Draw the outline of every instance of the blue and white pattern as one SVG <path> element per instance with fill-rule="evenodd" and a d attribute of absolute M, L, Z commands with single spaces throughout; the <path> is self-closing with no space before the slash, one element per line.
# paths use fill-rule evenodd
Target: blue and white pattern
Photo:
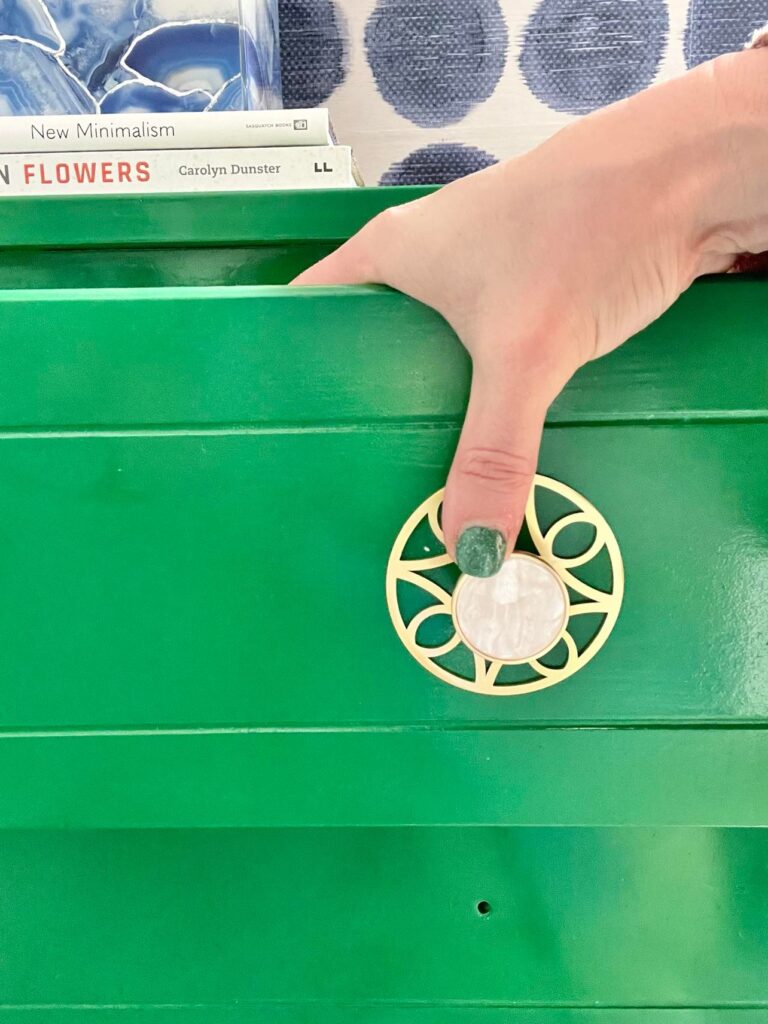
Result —
<path fill-rule="evenodd" d="M 580 0 L 542 0 L 525 25 L 519 63 L 526 85 L 538 99 L 552 109 L 572 114 L 586 114 L 610 102 L 625 98 L 650 85 L 657 76 L 667 43 L 669 24 L 666 0 L 613 0 L 609 3 L 584 3 Z"/>
<path fill-rule="evenodd" d="M 445 184 L 456 179 L 486 168 L 497 162 L 495 157 L 488 153 L 475 147 L 453 143 L 433 143 L 411 153 L 402 160 L 397 162 L 382 175 L 380 183 L 384 185 L 417 185 L 422 183 Z"/>
<path fill-rule="evenodd" d="M 241 76 L 243 68 L 250 86 L 247 99 L 252 107 L 281 106 L 279 37 L 277 27 L 277 0 L 243 0 L 242 34 L 237 0 L 0 0 L 0 114 L 160 112 L 243 109 L 244 93 Z"/>
<path fill-rule="evenodd" d="M 285 108 L 322 106 L 329 98 L 349 77 L 350 63 L 349 39 L 345 16 L 335 0 L 279 0 L 279 12 L 283 97 Z"/>
<path fill-rule="evenodd" d="M 228 110 L 279 104 L 281 63 L 285 107 L 330 105 L 339 141 L 353 144 L 366 181 L 390 184 L 443 183 L 531 148 L 573 119 L 744 44 L 755 29 L 768 22 L 768 0 L 241 0 L 246 45 L 238 47 L 238 0 L 0 0 L 0 113 Z"/>
<path fill-rule="evenodd" d="M 685 55 L 687 66 L 692 67 L 725 53 L 738 49 L 750 38 L 754 31 L 768 24 L 768 0 L 691 0 L 685 34 Z"/>
<path fill-rule="evenodd" d="M 438 25 L 428 5 L 414 5 L 412 0 L 380 0 L 366 23 L 364 40 L 367 59 L 380 95 L 402 116 L 419 127 L 443 127 L 461 120 L 473 109 L 493 95 L 504 72 L 508 51 L 508 34 L 505 20 L 498 0 L 441 0 Z"/>
<path fill-rule="evenodd" d="M 678 74 L 713 55 L 742 47 L 754 29 L 768 21 L 768 0 L 280 0 L 283 69 L 291 98 L 308 103 L 328 101 L 340 140 L 353 144 L 365 179 L 370 183 L 443 182 L 535 147 L 572 119 Z"/>

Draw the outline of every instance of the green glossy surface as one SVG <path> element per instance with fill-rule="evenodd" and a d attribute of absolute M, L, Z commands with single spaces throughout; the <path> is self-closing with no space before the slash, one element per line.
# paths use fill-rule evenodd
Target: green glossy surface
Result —
<path fill-rule="evenodd" d="M 645 1009 L 617 1008 L 600 1009 L 550 1008 L 523 1009 L 488 1005 L 444 1005 L 416 1004 L 382 1005 L 279 1001 L 275 1002 L 241 1002 L 236 1005 L 194 1006 L 140 1006 L 0 1007 L 0 1021 L 25 1022 L 33 1017 L 49 1024 L 69 1024 L 79 1015 L 90 1024 L 415 1024 L 560 1024 L 675 1024 L 765 1024 L 765 1010 L 752 1008 Z"/>
<path fill-rule="evenodd" d="M 624 609 L 607 646 L 576 678 L 523 699 L 486 699 L 440 684 L 410 659 L 391 628 L 383 595 L 386 560 L 401 523 L 446 477 L 468 393 L 469 363 L 456 338 L 436 314 L 384 288 L 289 290 L 279 286 L 386 206 L 423 193 L 372 189 L 346 193 L 0 201 L 0 1019 L 348 1024 L 760 1024 L 768 1018 L 768 667 L 765 620 L 768 603 L 768 372 L 763 339 L 768 285 L 747 279 L 701 281 L 640 338 L 580 373 L 550 412 L 539 469 L 584 492 L 615 528 L 628 576 Z"/>
<path fill-rule="evenodd" d="M 0 739 L 0 770 L 7 786 L 0 794 L 0 828 L 195 828 L 415 826 L 432 825 L 762 827 L 768 819 L 768 744 L 764 730 L 662 729 L 541 730 L 467 729 L 250 729 L 198 727 L 193 729 L 58 733 L 45 735 L 15 732 Z"/>
<path fill-rule="evenodd" d="M 465 693 L 434 680 L 407 654 L 391 626 L 384 598 L 385 569 L 391 545 L 406 516 L 443 482 L 457 436 L 454 428 L 363 427 L 265 430 L 245 428 L 199 431 L 5 434 L 0 441 L 0 633 L 0 728 L 236 725 L 281 726 L 597 724 L 764 724 L 768 718 L 768 647 L 762 642 L 768 575 L 765 511 L 768 504 L 767 424 L 599 426 L 546 431 L 540 466 L 544 472 L 582 488 L 612 524 L 622 549 L 627 577 L 625 607 L 608 645 L 580 674 L 563 684 L 522 699 L 492 699 Z"/>
<path fill-rule="evenodd" d="M 305 244 L 188 248 L 165 248 L 45 250 L 0 250 L 0 289 L 101 288 L 123 288 L 213 286 L 222 285 L 283 284 L 336 248 L 330 243 L 318 242 Z"/>
<path fill-rule="evenodd" d="M 184 195 L 0 198 L 0 248 L 68 249 L 101 247 L 231 245 L 272 241 L 291 243 L 322 240 L 343 241 L 379 212 L 432 192 L 433 188 L 390 187 L 343 190 Z"/>
<path fill-rule="evenodd" d="M 380 288 L 312 289 L 214 287 L 197 288 L 0 291 L 0 355 L 5 372 L 0 379 L 0 428 L 200 425 L 323 426 L 379 424 L 383 421 L 459 422 L 466 405 L 470 363 L 454 335 L 435 313 L 398 294 Z M 767 287 L 760 281 L 716 279 L 697 284 L 660 320 L 628 345 L 582 370 L 550 410 L 550 425 L 657 421 L 768 420 L 768 366 L 763 366 L 761 322 Z"/>
<path fill-rule="evenodd" d="M 768 833 L 759 830 L 505 829 L 318 830 L 194 832 L 6 833 L 0 855 L 4 890 L 0 913 L 0 983 L 6 1003 L 222 1006 L 261 1001 L 309 1002 L 409 1006 L 416 1022 L 419 1008 L 431 1005 L 595 1007 L 757 1006 L 768 1012 L 764 965 L 768 956 Z M 490 903 L 490 914 L 477 914 L 479 901 Z"/>

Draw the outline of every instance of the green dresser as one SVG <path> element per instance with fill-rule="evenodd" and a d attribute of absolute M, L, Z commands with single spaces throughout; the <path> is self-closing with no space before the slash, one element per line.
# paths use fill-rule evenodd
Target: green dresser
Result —
<path fill-rule="evenodd" d="M 467 395 L 470 367 L 461 346 L 437 314 L 382 288 L 288 290 L 284 283 L 388 205 L 419 195 L 411 189 L 126 199 L 4 200 L 0 214 L 0 1021 L 133 1024 L 765 1024 L 768 1018 L 768 584 L 768 284 L 740 277 L 699 282 L 660 322 L 608 358 L 583 370 L 550 411 L 540 471 L 586 495 L 615 531 L 627 576 L 622 612 L 604 648 L 577 675 L 540 692 L 496 698 L 453 687 L 428 673 L 404 647 L 389 617 L 384 584 L 390 552 L 404 521 L 445 482 Z"/>

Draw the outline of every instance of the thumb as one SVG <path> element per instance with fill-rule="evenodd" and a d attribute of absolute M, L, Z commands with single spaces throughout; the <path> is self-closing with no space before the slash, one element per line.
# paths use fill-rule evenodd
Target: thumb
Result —
<path fill-rule="evenodd" d="M 443 507 L 443 524 L 448 547 L 463 572 L 473 576 L 488 577 L 498 572 L 508 552 L 514 549 L 535 474 L 548 400 L 541 384 L 524 378 L 509 383 L 498 371 L 498 367 L 476 366 L 466 419 L 447 484 Z"/>
<path fill-rule="evenodd" d="M 380 214 L 363 227 L 359 232 L 332 253 L 299 275 L 290 283 L 295 286 L 350 285 L 373 283 L 388 283 L 382 273 L 383 256 L 391 247 L 391 233 L 387 229 L 387 225 L 393 218 Z"/>

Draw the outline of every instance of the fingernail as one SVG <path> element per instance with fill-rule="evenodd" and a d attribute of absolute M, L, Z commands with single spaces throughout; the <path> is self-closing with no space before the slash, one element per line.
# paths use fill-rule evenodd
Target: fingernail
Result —
<path fill-rule="evenodd" d="M 462 572 L 468 575 L 486 578 L 494 575 L 501 569 L 506 551 L 506 539 L 503 533 L 497 530 L 479 526 L 465 528 L 459 537 L 456 552 L 456 561 Z"/>

